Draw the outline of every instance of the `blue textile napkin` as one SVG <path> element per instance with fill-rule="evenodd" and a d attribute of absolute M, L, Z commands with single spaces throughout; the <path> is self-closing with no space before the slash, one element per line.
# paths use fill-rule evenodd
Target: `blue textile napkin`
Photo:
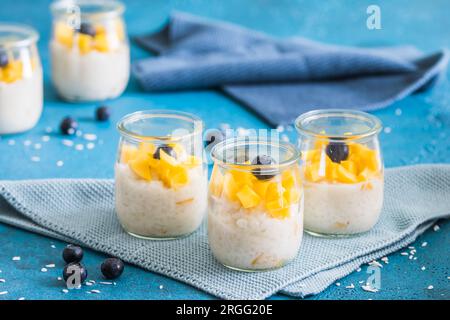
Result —
<path fill-rule="evenodd" d="M 348 274 L 360 266 L 406 246 L 412 242 L 438 219 L 450 216 L 450 165 L 421 165 L 386 170 L 385 202 L 380 220 L 370 232 L 347 238 L 319 238 L 305 235 L 300 251 L 296 259 L 285 267 L 274 271 L 251 273 L 240 272 L 227 269 L 216 261 L 209 250 L 205 225 L 189 237 L 170 241 L 151 241 L 134 238 L 123 231 L 114 213 L 114 185 L 112 180 L 58 180 L 0 181 L 0 221 L 35 232 L 85 246 L 117 257 L 148 270 L 154 271 L 184 282 L 219 297 L 227 299 L 259 299 L 266 298 L 277 292 L 301 297 L 320 292 L 336 280 Z"/>
<path fill-rule="evenodd" d="M 371 110 L 384 107 L 432 83 L 446 67 L 449 55 L 447 51 L 441 51 L 425 56 L 413 47 L 393 47 L 361 48 L 343 47 L 318 43 L 303 38 L 277 39 L 258 32 L 227 23 L 210 20 L 175 11 L 170 17 L 169 21 L 162 30 L 152 34 L 135 38 L 138 44 L 151 51 L 156 52 L 159 56 L 136 61 L 131 70 L 143 88 L 148 91 L 208 88 L 220 88 L 226 93 L 241 102 L 272 125 L 291 124 L 298 115 L 306 111 L 321 108 L 341 108 L 365 110 Z"/>

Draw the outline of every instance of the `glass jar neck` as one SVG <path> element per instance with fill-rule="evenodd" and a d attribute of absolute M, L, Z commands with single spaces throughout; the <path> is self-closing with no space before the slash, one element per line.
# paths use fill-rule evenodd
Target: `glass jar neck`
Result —
<path fill-rule="evenodd" d="M 38 41 L 39 37 L 38 33 L 32 28 L 24 25 L 14 24 L 0 24 L 0 52 L 15 49 L 25 48 L 33 46 Z"/>
<path fill-rule="evenodd" d="M 301 136 L 317 139 L 330 140 L 338 142 L 344 140 L 363 140 L 370 139 L 374 136 L 378 135 L 382 128 L 381 121 L 376 117 L 370 114 L 361 111 L 340 109 L 330 109 L 328 110 L 314 110 L 301 115 L 296 119 L 295 124 L 296 129 Z"/>
<path fill-rule="evenodd" d="M 87 22 L 92 23 L 121 17 L 125 9 L 124 5 L 120 1 L 104 0 L 61 0 L 51 4 L 51 10 L 55 20 L 62 20 L 71 21 L 74 27 L 83 22 Z"/>

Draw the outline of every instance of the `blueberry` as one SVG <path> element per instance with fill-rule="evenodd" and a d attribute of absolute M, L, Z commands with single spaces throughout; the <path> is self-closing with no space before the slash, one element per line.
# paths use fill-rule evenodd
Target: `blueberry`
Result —
<path fill-rule="evenodd" d="M 220 130 L 216 129 L 210 129 L 205 132 L 204 140 L 205 148 L 212 144 L 212 146 L 213 146 L 218 143 L 224 139 L 224 135 Z"/>
<path fill-rule="evenodd" d="M 88 275 L 87 269 L 84 266 L 84 265 L 78 262 L 74 262 L 67 264 L 64 268 L 63 273 L 63 277 L 66 283 L 70 276 L 78 273 L 80 276 L 79 280 L 80 284 L 86 280 Z"/>
<path fill-rule="evenodd" d="M 153 155 L 153 158 L 156 159 L 160 159 L 160 153 L 162 149 L 166 154 L 167 154 L 171 156 L 176 159 L 177 157 L 177 155 L 175 151 L 171 146 L 167 145 L 163 145 L 159 147 L 158 147 Z"/>
<path fill-rule="evenodd" d="M 260 180 L 268 180 L 272 178 L 276 175 L 276 169 L 270 168 L 256 168 L 258 169 L 253 169 L 252 172 L 255 177 Z M 276 163 L 276 161 L 271 157 L 267 155 L 259 155 L 253 159 L 251 163 L 253 165 L 271 165 Z"/>
<path fill-rule="evenodd" d="M 339 163 L 347 159 L 349 154 L 349 149 L 347 144 L 343 142 L 331 142 L 327 145 L 326 149 L 326 153 L 331 160 L 336 163 Z"/>
<path fill-rule="evenodd" d="M 82 260 L 83 256 L 83 251 L 81 247 L 70 244 L 68 245 L 67 245 L 63 251 L 63 258 L 66 263 L 80 262 Z"/>
<path fill-rule="evenodd" d="M 108 258 L 102 263 L 101 267 L 101 271 L 105 278 L 108 279 L 116 279 L 116 278 L 120 277 L 124 270 L 124 265 L 123 261 L 117 258 Z"/>
<path fill-rule="evenodd" d="M 79 33 L 89 35 L 93 37 L 97 34 L 96 33 L 95 29 L 91 24 L 87 23 L 82 23 L 81 22 L 80 27 L 78 30 Z"/>
<path fill-rule="evenodd" d="M 60 125 L 60 129 L 63 134 L 68 135 L 74 135 L 78 127 L 78 123 L 72 118 L 71 117 L 67 117 L 63 119 Z"/>
<path fill-rule="evenodd" d="M 0 67 L 6 67 L 8 65 L 9 61 L 8 56 L 6 52 L 0 51 Z"/>
<path fill-rule="evenodd" d="M 105 121 L 109 120 L 111 113 L 110 108 L 106 106 L 101 106 L 96 109 L 96 111 L 95 116 L 97 121 Z"/>

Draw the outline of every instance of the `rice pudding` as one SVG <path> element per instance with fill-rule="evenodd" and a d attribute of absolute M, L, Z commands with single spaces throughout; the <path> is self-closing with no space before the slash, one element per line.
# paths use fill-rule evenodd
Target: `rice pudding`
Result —
<path fill-rule="evenodd" d="M 295 161 L 295 147 L 289 159 L 281 160 L 290 164 L 276 164 L 273 159 L 263 164 L 257 160 L 243 165 L 239 164 L 231 165 L 218 159 L 219 150 L 226 145 L 226 141 L 215 146 L 213 153 L 215 163 L 209 187 L 208 239 L 211 250 L 218 261 L 228 267 L 239 270 L 250 271 L 267 270 L 282 267 L 296 257 L 302 240 L 303 228 L 303 198 L 298 165 Z M 270 158 L 264 155 L 258 155 L 253 159 Z M 259 166 L 266 166 L 266 169 L 259 169 Z M 267 169 L 267 165 L 273 168 Z"/>
<path fill-rule="evenodd" d="M 70 101 L 92 101 L 116 98 L 122 94 L 128 83 L 130 71 L 130 56 L 129 47 L 126 37 L 124 22 L 120 17 L 122 5 L 113 1 L 108 5 L 102 5 L 103 1 L 93 1 L 93 4 L 84 4 L 85 1 L 78 0 L 80 11 L 80 21 L 78 26 L 73 27 L 64 10 L 65 4 L 56 3 L 53 7 L 55 19 L 54 24 L 53 38 L 50 44 L 52 80 L 59 95 L 63 98 Z M 107 18 L 95 21 L 92 9 L 89 13 L 83 11 L 85 6 L 94 6 L 100 15 L 105 15 L 109 13 L 115 13 Z"/>
<path fill-rule="evenodd" d="M 308 146 L 302 149 L 302 166 L 304 177 L 305 211 L 304 222 L 306 231 L 315 235 L 347 235 L 356 234 L 368 231 L 378 222 L 382 208 L 384 189 L 383 166 L 377 140 L 373 137 L 363 140 L 349 132 L 340 137 L 329 136 L 324 132 L 328 129 L 325 127 L 321 137 L 317 136 L 308 141 L 303 139 L 303 146 Z"/>
<path fill-rule="evenodd" d="M 42 69 L 37 51 L 35 45 L 37 38 L 37 34 L 33 30 L 23 26 L 9 25 L 4 25 L 0 24 L 0 134 L 9 134 L 21 132 L 28 130 L 34 127 L 38 121 L 42 112 L 43 104 L 43 80 Z"/>

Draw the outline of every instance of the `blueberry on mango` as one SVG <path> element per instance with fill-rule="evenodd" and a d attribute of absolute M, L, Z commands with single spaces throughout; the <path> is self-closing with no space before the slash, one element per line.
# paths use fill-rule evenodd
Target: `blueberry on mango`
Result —
<path fill-rule="evenodd" d="M 0 54 L 0 67 L 2 68 L 7 66 L 9 62 L 8 56 L 6 52 L 1 51 Z"/>
<path fill-rule="evenodd" d="M 276 169 L 272 168 L 257 168 L 252 170 L 253 175 L 258 179 L 261 180 L 269 180 L 273 178 L 276 174 Z M 267 155 L 258 155 L 252 160 L 251 164 L 254 165 L 272 165 L 276 163 L 275 159 Z"/>
<path fill-rule="evenodd" d="M 106 106 L 101 106 L 97 108 L 95 113 L 95 117 L 97 121 L 105 121 L 109 120 L 111 113 L 110 108 Z"/>
<path fill-rule="evenodd" d="M 83 251 L 81 247 L 70 244 L 68 245 L 67 245 L 63 251 L 62 257 L 66 263 L 80 262 L 82 260 L 83 256 Z"/>
<path fill-rule="evenodd" d="M 108 258 L 102 263 L 101 267 L 101 271 L 105 278 L 111 280 L 120 277 L 124 270 L 124 264 L 122 260 L 117 258 Z"/>
<path fill-rule="evenodd" d="M 176 159 L 177 157 L 177 155 L 175 151 L 172 146 L 167 145 L 163 145 L 158 147 L 153 155 L 153 158 L 159 160 L 160 158 L 160 154 L 161 150 L 170 156 Z"/>
<path fill-rule="evenodd" d="M 79 277 L 80 283 L 80 284 L 86 280 L 88 275 L 87 269 L 84 266 L 84 265 L 78 262 L 73 262 L 66 265 L 63 271 L 63 279 L 67 282 L 70 276 L 77 274 L 79 274 L 80 278 Z"/>
<path fill-rule="evenodd" d="M 349 148 L 347 144 L 343 142 L 331 142 L 327 145 L 326 149 L 326 153 L 327 155 L 333 162 L 338 163 L 347 159 L 349 155 Z"/>
<path fill-rule="evenodd" d="M 78 124 L 73 118 L 69 117 L 65 117 L 60 124 L 60 129 L 63 134 L 67 135 L 71 135 L 75 134 L 78 127 Z"/>
<path fill-rule="evenodd" d="M 78 30 L 79 33 L 88 35 L 93 37 L 96 35 L 96 31 L 93 25 L 92 25 L 88 23 L 82 23 L 81 22 L 80 27 Z"/>

